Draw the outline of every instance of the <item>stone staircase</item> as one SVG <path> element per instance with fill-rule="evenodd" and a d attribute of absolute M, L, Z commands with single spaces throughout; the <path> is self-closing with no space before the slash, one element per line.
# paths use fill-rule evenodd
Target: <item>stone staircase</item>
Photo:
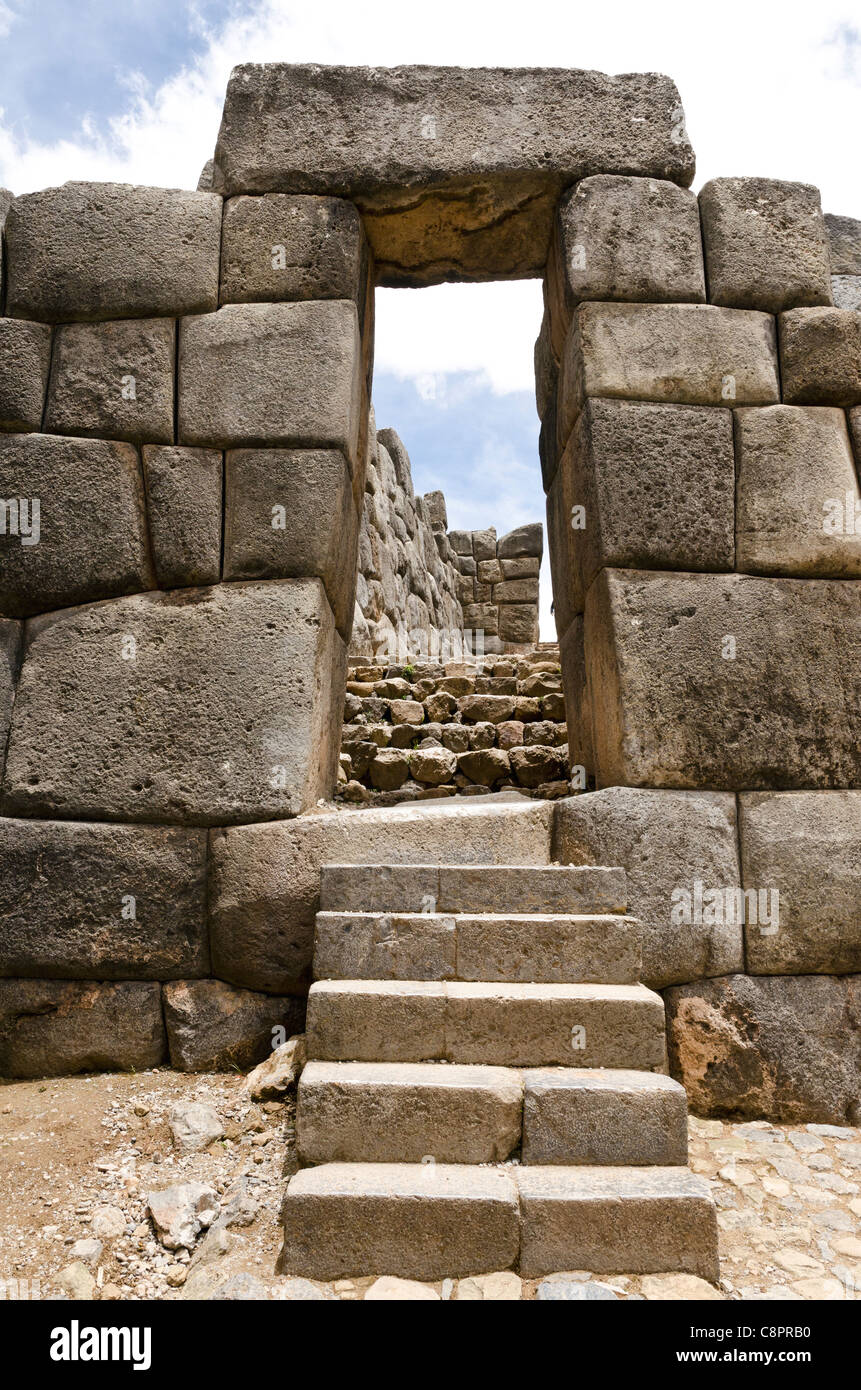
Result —
<path fill-rule="evenodd" d="M 637 923 L 626 914 L 626 883 L 623 869 L 563 866 L 333 866 L 323 868 L 307 1026 L 308 1058 L 297 1089 L 297 1141 L 302 1168 L 289 1181 L 283 1208 L 282 1271 L 322 1280 L 370 1272 L 429 1280 L 515 1268 L 526 1278 L 574 1268 L 598 1273 L 684 1271 L 717 1280 L 717 1219 L 708 1186 L 687 1169 L 687 1109 L 684 1089 L 666 1075 L 663 1002 L 639 980 L 640 952 Z"/>

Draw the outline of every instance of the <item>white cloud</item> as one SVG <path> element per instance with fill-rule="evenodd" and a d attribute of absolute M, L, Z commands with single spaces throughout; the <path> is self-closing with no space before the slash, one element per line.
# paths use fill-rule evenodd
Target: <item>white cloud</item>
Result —
<path fill-rule="evenodd" d="M 8 4 L 4 3 L 4 0 L 0 0 L 0 38 L 7 37 L 16 21 L 18 17 Z"/>

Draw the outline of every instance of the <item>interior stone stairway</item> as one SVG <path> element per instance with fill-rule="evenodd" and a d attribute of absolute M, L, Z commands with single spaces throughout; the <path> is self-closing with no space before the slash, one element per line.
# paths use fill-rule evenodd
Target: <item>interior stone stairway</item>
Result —
<path fill-rule="evenodd" d="M 708 1186 L 687 1168 L 687 1109 L 684 1089 L 666 1075 L 664 1012 L 660 996 L 641 985 L 638 923 L 626 914 L 625 872 L 611 867 L 431 866 L 328 866 L 323 869 L 307 1027 L 308 1061 L 298 1085 L 297 1142 L 302 1167 L 289 1181 L 283 1207 L 282 1271 L 322 1280 L 373 1272 L 429 1280 L 515 1268 L 526 1278 L 576 1268 L 598 1273 L 684 1271 L 715 1281 L 718 1275 L 716 1214 Z"/>

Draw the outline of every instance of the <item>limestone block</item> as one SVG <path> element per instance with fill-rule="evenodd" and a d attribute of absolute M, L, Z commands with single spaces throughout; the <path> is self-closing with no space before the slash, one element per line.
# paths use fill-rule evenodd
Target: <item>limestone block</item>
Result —
<path fill-rule="evenodd" d="M 498 550 L 497 537 L 495 528 L 489 528 L 472 532 L 472 553 L 476 562 L 497 558 Z"/>
<path fill-rule="evenodd" d="M 354 503 L 349 470 L 344 455 L 335 450 L 235 450 L 226 454 L 224 579 L 265 579 L 318 577 L 323 581 L 339 633 L 348 640 L 355 596 L 358 519 Z"/>
<path fill-rule="evenodd" d="M 3 755 L 0 759 L 0 773 L 2 773 L 15 690 L 19 670 L 23 628 L 20 623 L 0 618 L 0 746 L 3 750 Z"/>
<path fill-rule="evenodd" d="M 856 581 L 783 579 L 736 575 L 691 575 L 603 570 L 588 593 L 585 614 L 585 651 L 598 785 L 772 789 L 850 787 L 861 783 L 861 755 L 850 714 L 861 698 L 861 676 L 854 655 L 861 633 L 861 586 Z"/>
<path fill-rule="evenodd" d="M 423 500 L 426 519 L 432 530 L 447 529 L 446 507 L 444 494 L 437 490 L 423 494 Z"/>
<path fill-rule="evenodd" d="M 609 1071 L 569 1068 L 527 1071 L 524 1078 L 523 1164 L 652 1165 L 683 1165 L 687 1163 L 687 1100 L 683 1087 L 665 1075 L 619 1069 Z"/>
<path fill-rule="evenodd" d="M 558 354 L 554 353 L 551 337 L 551 324 L 549 312 L 545 308 L 540 331 L 534 347 L 534 366 L 537 412 L 542 421 L 555 400 L 558 383 Z"/>
<path fill-rule="evenodd" d="M 315 935 L 314 972 L 317 979 L 387 979 L 440 980 L 456 978 L 455 918 L 431 912 L 387 912 L 382 914 L 335 911 L 317 913 Z"/>
<path fill-rule="evenodd" d="M 546 782 L 564 779 L 567 773 L 567 749 L 537 745 L 533 745 L 513 750 L 509 754 L 512 770 L 518 782 L 524 787 L 535 788 Z"/>
<path fill-rule="evenodd" d="M 106 1070 L 143 1071 L 160 1065 L 167 1059 L 160 987 L 158 983 L 103 983 L 77 981 L 1 979 L 0 984 L 0 1075 L 23 1079 Z"/>
<path fill-rule="evenodd" d="M 554 915 L 542 907 L 542 911 L 523 915 L 502 914 L 460 915 L 456 920 L 457 956 L 457 979 L 474 982 L 490 981 L 561 984 L 597 983 L 637 984 L 642 970 L 638 925 L 633 919 L 616 915 Z"/>
<path fill-rule="evenodd" d="M 536 522 L 519 527 L 500 538 L 497 544 L 496 553 L 500 560 L 526 556 L 541 559 L 543 552 L 543 529 L 540 523 Z"/>
<path fill-rule="evenodd" d="M 534 578 L 520 578 L 504 580 L 493 585 L 493 602 L 500 604 L 519 603 L 517 604 L 532 603 L 537 604 L 539 595 L 538 577 Z"/>
<path fill-rule="evenodd" d="M 351 302 L 338 300 L 283 304 L 230 304 L 215 313 L 184 319 L 180 324 L 178 426 L 180 443 L 214 446 L 285 446 L 341 449 L 355 471 L 358 457 L 362 372 L 356 308 Z"/>
<path fill-rule="evenodd" d="M 513 696 L 483 694 L 485 695 L 465 695 L 458 700 L 458 709 L 464 722 L 472 724 L 486 722 L 497 724 L 512 718 L 515 700 Z"/>
<path fill-rule="evenodd" d="M 693 174 L 693 154 L 684 131 L 682 110 L 674 83 L 656 74 L 615 77 L 572 70 L 415 67 L 367 68 L 274 64 L 238 66 L 230 78 L 215 159 L 227 193 L 281 191 L 326 194 L 353 199 L 363 211 L 380 283 L 412 285 L 542 274 L 555 203 L 562 189 L 587 174 L 617 170 L 689 183 Z"/>
<path fill-rule="evenodd" d="M 12 721 L 3 798 L 3 813 L 136 821 L 188 821 L 199 824 L 218 824 L 299 814 L 333 789 L 337 765 L 344 652 L 319 580 L 295 580 L 143 595 L 48 615 L 32 623 Z"/>
<path fill-rule="evenodd" d="M 312 956 L 315 917 L 319 904 L 321 866 L 328 863 L 365 864 L 425 864 L 428 858 L 450 864 L 533 865 L 548 864 L 552 810 L 548 802 L 525 801 L 491 805 L 460 801 L 456 806 L 449 802 L 430 802 L 303 816 L 295 821 L 213 831 L 211 835 L 210 927 L 214 968 L 221 977 L 255 988 L 267 987 L 283 994 L 304 987 Z"/>
<path fill-rule="evenodd" d="M 330 299 L 355 301 L 362 317 L 366 295 L 369 269 L 367 245 L 359 212 L 352 203 L 333 198 L 267 193 L 259 197 L 235 197 L 225 201 L 222 238 L 220 302 L 268 302 Z"/>
<path fill-rule="evenodd" d="M 431 1155 L 435 1163 L 477 1164 L 503 1162 L 520 1142 L 523 1084 L 518 1072 L 498 1067 L 471 1067 L 389 1063 L 334 1063 L 310 1062 L 302 1074 L 297 1097 L 297 1143 L 303 1165 L 343 1161 L 419 1163 Z"/>
<path fill-rule="evenodd" d="M 861 911 L 859 889 L 861 874 L 861 791 L 822 792 L 744 793 L 739 798 L 743 882 L 745 889 L 756 893 L 779 894 L 778 914 L 768 910 L 771 899 L 765 899 L 767 921 L 759 920 L 758 897 L 745 919 L 747 971 L 756 975 L 850 974 L 861 971 Z"/>
<path fill-rule="evenodd" d="M 666 991 L 669 1054 L 672 1074 L 684 1084 L 691 1109 L 702 1116 L 767 1119 L 780 1123 L 857 1123 L 859 1087 L 861 1079 L 861 976 L 752 976 L 738 974 L 684 985 Z"/>
<path fill-rule="evenodd" d="M 7 520 L 6 535 L 0 534 L 2 561 L 0 568 L 0 613 L 24 617 L 77 603 L 89 602 L 153 587 L 154 580 L 148 551 L 144 491 L 137 449 L 127 444 L 35 434 L 0 434 L 0 469 L 7 502 L 12 498 L 18 502 L 17 532 Z"/>
<path fill-rule="evenodd" d="M 718 889 L 725 905 L 730 894 L 733 902 L 740 883 L 735 797 L 728 793 L 655 790 L 616 786 L 556 802 L 553 857 L 562 863 L 619 865 L 627 872 L 628 910 L 639 925 L 642 943 L 644 983 L 655 989 L 705 976 L 729 974 L 744 967 L 742 921 L 725 910 L 709 911 L 701 899 Z"/>
<path fill-rule="evenodd" d="M 861 533 L 855 531 L 854 518 L 861 515 L 861 499 L 844 412 L 836 408 L 773 406 L 738 410 L 736 418 L 737 489 L 736 554 L 738 569 L 752 573 L 846 577 L 861 576 Z M 845 525 L 851 517 L 851 531 Z"/>
<path fill-rule="evenodd" d="M 861 316 L 849 309 L 814 308 L 794 310 L 779 316 L 780 355 L 784 400 L 794 404 L 825 405 L 845 407 L 861 403 Z"/>
<path fill-rule="evenodd" d="M 0 927 L 4 943 L 0 975 L 60 979 L 160 979 L 208 974 L 209 960 L 206 919 L 206 831 L 152 826 L 130 826 L 0 818 Z"/>
<path fill-rule="evenodd" d="M 833 275 L 861 275 L 861 220 L 826 213 L 824 219 L 830 255 L 830 267 Z"/>
<path fill-rule="evenodd" d="M 510 775 L 510 765 L 509 754 L 501 749 L 489 746 L 482 749 L 474 749 L 460 754 L 457 759 L 458 770 L 473 782 L 482 786 L 492 788 L 501 780 Z"/>
<path fill-rule="evenodd" d="M 12 203 L 5 230 L 7 249 L 7 311 L 11 316 L 53 321 L 110 319 L 204 313 L 217 308 L 222 199 L 210 192 L 191 192 L 112 183 L 69 182 L 64 185 L 21 196 Z"/>
<path fill-rule="evenodd" d="M 413 1062 L 446 1057 L 446 992 L 443 983 L 409 980 L 395 981 L 359 980 L 350 981 L 326 980 L 312 984 L 308 997 L 306 1031 L 309 1059 L 334 1060 Z"/>
<path fill-rule="evenodd" d="M 402 786 L 409 776 L 410 762 L 409 753 L 399 748 L 382 748 L 375 755 L 369 767 L 369 776 L 372 784 L 376 789 L 389 791 L 396 790 Z"/>
<path fill-rule="evenodd" d="M 711 179 L 700 191 L 699 198 L 710 302 L 720 305 L 778 313 L 802 306 L 831 304 L 828 242 L 818 189 L 808 184 L 752 177 Z"/>
<path fill-rule="evenodd" d="M 45 422 L 47 432 L 69 435 L 93 435 L 134 442 L 172 443 L 174 430 L 175 321 L 163 318 L 60 325 L 56 330 Z"/>
<path fill-rule="evenodd" d="M 149 529 L 156 575 L 160 587 L 166 589 L 218 583 L 221 571 L 223 473 L 222 455 L 219 451 L 174 446 L 144 446 L 142 453 L 146 489 Z"/>
<path fill-rule="evenodd" d="M 525 645 L 534 643 L 538 638 L 538 609 L 537 602 L 526 604 L 506 603 L 499 606 L 498 621 L 498 631 L 500 639 L 505 642 Z"/>
<path fill-rule="evenodd" d="M 861 275 L 831 276 L 831 287 L 834 306 L 839 309 L 861 311 Z"/>
<path fill-rule="evenodd" d="M 706 300 L 702 245 L 696 194 L 670 181 L 598 173 L 581 181 L 560 200 L 547 270 L 548 299 L 551 307 L 552 339 L 557 358 L 561 354 L 573 310 L 583 300 L 617 300 L 653 303 L 672 301 L 700 303 Z"/>
<path fill-rule="evenodd" d="M 409 765 L 410 774 L 414 780 L 424 785 L 435 786 L 450 782 L 458 765 L 457 755 L 444 747 L 430 747 L 416 749 L 410 756 Z"/>
<path fill-rule="evenodd" d="M 724 406 L 770 404 L 780 400 L 774 319 L 770 315 L 705 305 L 584 303 L 577 309 L 565 344 L 558 416 L 558 445 L 563 449 L 585 398 L 604 397 L 662 401 L 679 404 Z"/>
<path fill-rule="evenodd" d="M 300 1001 L 235 988 L 217 979 L 171 981 L 163 987 L 164 1016 L 171 1066 L 180 1071 L 230 1071 L 249 1069 L 265 1059 L 285 1038 L 301 1030 L 303 1009 Z"/>
<path fill-rule="evenodd" d="M 0 318 L 0 430 L 26 431 L 40 429 L 51 356 L 51 329 L 46 325 L 8 318 Z M 2 239 L 2 222 L 0 222 L 0 239 Z"/>
<path fill-rule="evenodd" d="M 516 1186 L 503 1169 L 465 1164 L 333 1163 L 301 1170 L 290 1179 L 282 1210 L 285 1238 L 278 1269 L 316 1279 L 334 1279 L 371 1270 L 396 1269 L 404 1276 L 425 1281 L 507 1269 L 516 1262 L 519 1245 L 519 1219 Z"/>
<path fill-rule="evenodd" d="M 732 416 L 717 408 L 606 400 L 587 400 L 562 457 L 548 499 L 557 542 L 555 597 L 563 632 L 574 613 L 582 610 L 586 593 L 599 570 L 609 565 L 643 569 L 732 570 L 734 553 L 735 472 Z"/>
<path fill-rule="evenodd" d="M 503 558 L 498 562 L 504 579 L 522 578 L 531 577 L 538 578 L 540 570 L 540 557 L 520 556 L 512 558 Z"/>

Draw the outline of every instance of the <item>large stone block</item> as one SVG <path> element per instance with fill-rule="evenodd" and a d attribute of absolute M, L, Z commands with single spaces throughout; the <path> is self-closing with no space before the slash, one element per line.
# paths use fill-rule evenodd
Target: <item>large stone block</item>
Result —
<path fill-rule="evenodd" d="M 528 1070 L 524 1075 L 523 1163 L 529 1165 L 682 1165 L 687 1163 L 687 1106 L 684 1088 L 665 1075 L 639 1071 L 562 1068 Z"/>
<path fill-rule="evenodd" d="M 772 789 L 853 787 L 861 784 L 861 757 L 852 714 L 861 700 L 861 673 L 854 655 L 861 636 L 861 583 L 850 580 L 798 580 L 737 575 L 702 575 L 603 570 L 588 593 L 585 612 L 585 654 L 598 785 Z"/>
<path fill-rule="evenodd" d="M 582 303 L 576 311 L 564 348 L 557 429 L 559 447 L 565 446 L 582 404 L 589 396 L 672 402 L 678 404 L 727 406 L 777 403 L 780 398 L 774 318 L 769 315 L 707 305 Z"/>
<path fill-rule="evenodd" d="M 846 310 L 861 311 L 861 275 L 831 276 L 832 296 L 834 307 Z"/>
<path fill-rule="evenodd" d="M 94 324 L 76 323 L 59 326 L 56 332 L 45 421 L 45 431 L 67 435 L 90 435 L 134 442 L 170 443 L 173 439 L 176 326 L 173 319 L 128 319 Z"/>
<path fill-rule="evenodd" d="M 830 267 L 833 275 L 861 275 L 861 220 L 832 214 L 825 214 L 824 219 L 830 255 Z"/>
<path fill-rule="evenodd" d="M 861 498 L 844 412 L 836 408 L 773 406 L 736 411 L 737 486 L 736 547 L 737 568 L 746 572 L 805 576 L 858 577 L 861 573 L 861 534 L 854 529 L 855 516 L 861 514 Z"/>
<path fill-rule="evenodd" d="M 262 1061 L 289 1036 L 301 1031 L 304 1011 L 302 1003 L 294 998 L 282 998 L 235 988 L 218 979 L 174 980 L 163 987 L 164 1016 L 172 1066 L 181 1072 L 247 1069 Z"/>
<path fill-rule="evenodd" d="M 558 548 L 554 594 L 563 632 L 574 613 L 582 611 L 587 590 L 603 567 L 721 571 L 733 569 L 734 547 L 735 469 L 731 413 L 717 408 L 600 400 L 587 400 L 563 454 L 549 496 Z"/>
<path fill-rule="evenodd" d="M 7 265 L 7 312 L 12 316 L 51 321 L 107 319 L 203 313 L 217 308 L 222 199 L 214 194 L 110 183 L 71 182 L 16 198 L 6 221 Z"/>
<path fill-rule="evenodd" d="M 7 522 L 0 535 L 0 612 L 19 617 L 154 587 L 147 537 L 144 490 L 137 450 L 129 444 L 31 434 L 0 435 L 0 468 L 7 501 Z M 16 529 L 8 522 L 9 498 L 18 501 Z"/>
<path fill-rule="evenodd" d="M 706 300 L 702 244 L 696 194 L 670 181 L 601 174 L 583 180 L 564 196 L 558 208 L 547 271 L 548 298 L 551 308 L 553 349 L 560 356 L 573 311 L 583 300 L 616 300 L 652 303 L 671 301 L 700 303 Z"/>
<path fill-rule="evenodd" d="M 537 599 L 532 603 L 504 603 L 499 607 L 497 625 L 498 634 L 501 641 L 518 645 L 531 645 L 537 642 L 539 631 L 538 604 Z"/>
<path fill-rule="evenodd" d="M 499 539 L 496 545 L 496 555 L 499 560 L 520 557 L 536 557 L 540 560 L 543 554 L 543 529 L 540 522 L 534 522 L 516 528 Z"/>
<path fill-rule="evenodd" d="M 616 786 L 556 802 L 553 854 L 561 863 L 619 865 L 627 872 L 628 910 L 639 926 L 643 956 L 642 980 L 654 989 L 704 976 L 728 974 L 743 968 L 744 958 L 741 920 L 703 906 L 702 896 L 717 889 L 725 902 L 740 886 L 735 797 L 729 793 L 665 791 Z"/>
<path fill-rule="evenodd" d="M 340 448 L 355 469 L 358 456 L 362 364 L 355 304 L 344 300 L 283 304 L 231 304 L 213 314 L 184 319 L 180 326 L 178 427 L 180 443 L 214 446 L 276 446 Z"/>
<path fill-rule="evenodd" d="M 826 308 L 794 309 L 779 316 L 780 357 L 784 399 L 788 403 L 844 407 L 861 404 L 861 315 L 849 309 Z"/>
<path fill-rule="evenodd" d="M 765 923 L 759 920 L 758 911 L 748 912 L 745 930 L 747 970 L 755 975 L 850 974 L 861 969 L 861 792 L 816 792 L 744 793 L 738 798 L 743 882 L 746 892 L 779 894 L 779 912 L 768 911 Z"/>
<path fill-rule="evenodd" d="M 221 254 L 221 303 L 294 301 L 328 299 L 355 301 L 362 316 L 369 272 L 368 248 L 359 212 L 352 203 L 336 198 L 267 193 L 259 197 L 234 197 L 225 202 Z"/>
<path fill-rule="evenodd" d="M 156 575 L 160 588 L 167 589 L 218 583 L 221 571 L 223 476 L 223 462 L 221 452 L 196 448 L 144 446 L 142 453 L 147 499 L 149 529 Z"/>
<path fill-rule="evenodd" d="M 316 913 L 319 907 L 321 867 L 325 864 L 424 864 L 428 863 L 500 865 L 546 865 L 550 862 L 551 804 L 527 800 L 489 803 L 477 798 L 452 804 L 437 801 L 304 816 L 294 821 L 213 831 L 211 837 L 210 927 L 214 967 L 219 975 L 236 983 L 285 993 L 306 988 L 311 963 Z"/>
<path fill-rule="evenodd" d="M 275 64 L 238 66 L 229 82 L 216 159 L 226 193 L 282 191 L 336 195 L 354 200 L 362 209 L 381 284 L 419 285 L 454 279 L 478 280 L 542 274 L 557 196 L 571 183 L 590 174 L 614 170 L 690 183 L 694 166 L 677 91 L 670 79 L 654 74 L 609 77 L 599 73 L 556 69 L 369 68 Z"/>
<path fill-rule="evenodd" d="M 224 579 L 257 579 L 318 577 L 323 581 L 339 633 L 348 641 L 355 597 L 359 521 L 354 501 L 349 468 L 342 453 L 335 450 L 229 450 L 226 460 Z"/>
<path fill-rule="evenodd" d="M 752 177 L 713 179 L 700 190 L 699 198 L 710 302 L 723 306 L 779 312 L 802 306 L 831 304 L 829 252 L 818 189 L 807 184 Z"/>
<path fill-rule="evenodd" d="M 0 747 L 3 751 L 0 761 L 0 775 L 2 773 L 15 690 L 19 671 L 23 628 L 20 623 L 0 618 Z"/>
<path fill-rule="evenodd" d="M 696 1114 L 736 1118 L 768 1119 L 780 1123 L 858 1123 L 861 1088 L 861 979 L 858 975 L 836 978 L 823 975 L 753 976 L 738 974 L 722 978 L 695 982 L 666 991 L 670 1069 L 686 1088 L 689 1105 Z"/>
<path fill-rule="evenodd" d="M 40 429 L 51 356 L 51 329 L 47 325 L 8 318 L 0 318 L 0 430 L 26 431 Z M 0 240 L 2 240 L 2 222 L 0 222 Z"/>
<path fill-rule="evenodd" d="M 9 208 L 14 200 L 14 196 L 10 190 L 0 187 L 0 296 L 2 296 L 5 286 L 5 255 L 2 234 Z"/>
<path fill-rule="evenodd" d="M 0 818 L 0 931 L 4 940 L 0 975 L 61 979 L 159 979 L 208 973 L 209 959 L 206 920 L 206 831 Z"/>
<path fill-rule="evenodd" d="M 145 595 L 48 615 L 32 623 L 13 714 L 3 798 L 4 813 L 117 820 L 218 824 L 299 814 L 333 789 L 337 761 L 344 652 L 319 580 L 237 585 Z"/>
<path fill-rule="evenodd" d="M 166 1044 L 159 983 L 102 983 L 77 981 L 1 979 L 0 984 L 0 1075 L 10 1078 L 30 1078 L 106 1070 L 145 1071 L 166 1061 Z"/>

